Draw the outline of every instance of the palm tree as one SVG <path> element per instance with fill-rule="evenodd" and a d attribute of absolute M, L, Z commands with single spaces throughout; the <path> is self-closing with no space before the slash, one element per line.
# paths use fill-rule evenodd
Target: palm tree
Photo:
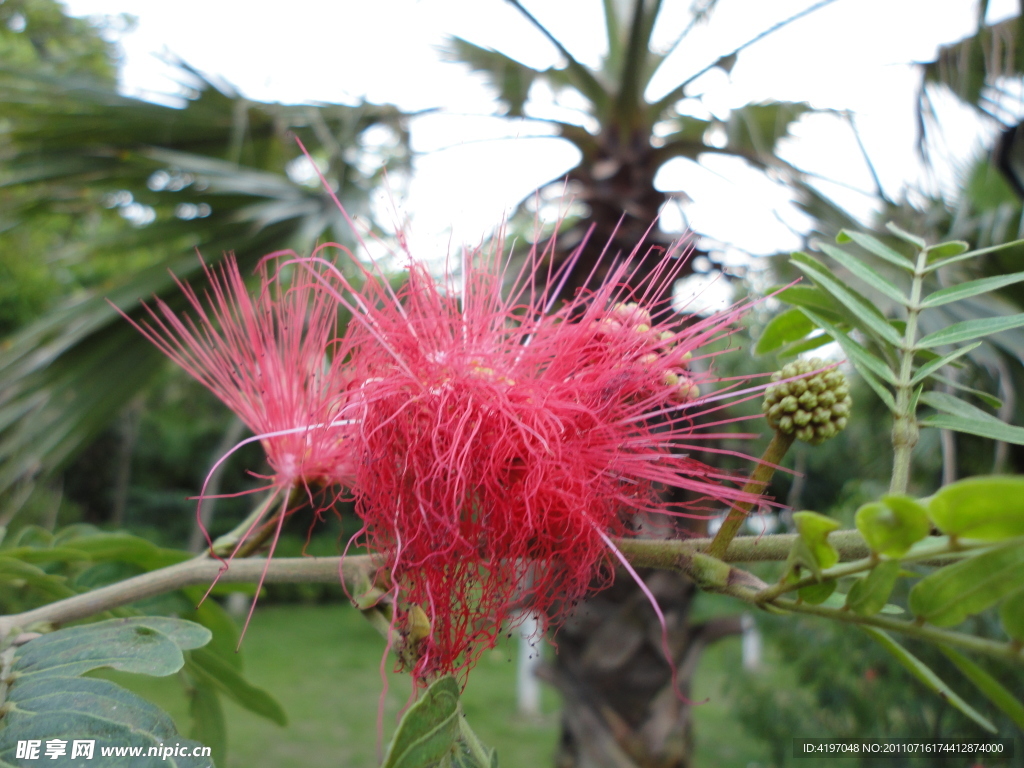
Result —
<path fill-rule="evenodd" d="M 450 60 L 464 63 L 488 79 L 506 116 L 546 124 L 581 153 L 581 161 L 566 174 L 542 186 L 562 188 L 567 179 L 570 196 L 589 209 L 569 231 L 560 234 L 559 253 L 563 260 L 580 242 L 590 227 L 594 230 L 585 247 L 574 279 L 566 287 L 567 294 L 578 288 L 607 244 L 611 253 L 627 253 L 642 240 L 664 205 L 677 194 L 656 189 L 654 181 L 660 169 L 671 160 L 683 157 L 697 162 L 701 156 L 717 154 L 740 158 L 759 170 L 796 171 L 775 155 L 776 145 L 798 118 L 812 109 L 806 103 L 780 102 L 747 105 L 732 111 L 726 119 L 693 117 L 687 107 L 699 100 L 687 92 L 698 78 L 715 68 L 730 72 L 742 50 L 790 22 L 832 1 L 825 0 L 778 24 L 709 64 L 655 100 L 645 98 L 648 86 L 666 60 L 716 5 L 706 2 L 666 53 L 651 50 L 651 36 L 662 7 L 661 0 L 603 0 L 607 51 L 598 70 L 583 65 L 519 0 L 508 0 L 562 55 L 565 65 L 538 71 L 504 54 L 453 36 L 446 47 Z M 530 89 L 534 83 L 544 83 L 554 94 L 570 90 L 584 101 L 589 126 L 557 119 L 529 117 L 526 112 Z M 654 240 L 666 240 L 665 236 L 654 231 Z"/>
<path fill-rule="evenodd" d="M 726 120 L 693 118 L 685 107 L 690 84 L 714 67 L 729 72 L 742 50 L 763 36 L 826 3 L 819 3 L 723 56 L 653 101 L 646 98 L 647 87 L 663 62 L 711 10 L 715 2 L 705 3 L 666 54 L 651 50 L 652 33 L 662 7 L 660 0 L 603 1 L 607 51 L 599 70 L 586 67 L 517 0 L 509 1 L 561 53 L 565 66 L 543 70 L 534 69 L 502 53 L 453 37 L 447 48 L 450 59 L 463 62 L 488 78 L 507 117 L 528 119 L 526 111 L 531 84 L 544 83 L 554 92 L 569 89 L 584 100 L 592 128 L 561 120 L 539 118 L 580 151 L 581 161 L 568 172 L 569 193 L 589 211 L 559 236 L 557 260 L 564 260 L 593 227 L 565 293 L 570 294 L 590 275 L 606 245 L 611 253 L 628 253 L 641 241 L 671 195 L 654 187 L 656 173 L 671 159 L 720 154 L 741 158 L 757 169 L 795 174 L 795 170 L 775 155 L 775 147 L 795 120 L 811 109 L 807 104 L 778 102 L 748 105 L 732 111 Z M 556 763 L 561 768 L 680 768 L 689 765 L 692 746 L 690 708 L 671 690 L 669 668 L 659 644 L 660 628 L 642 593 L 626 579 L 586 603 L 559 633 L 557 662 L 543 674 L 561 691 L 565 702 L 561 743 Z M 709 643 L 740 630 L 739 616 L 694 623 L 687 619 L 696 590 L 690 581 L 665 573 L 650 576 L 650 585 L 669 621 L 670 641 L 684 692 L 703 648 Z M 715 132 L 725 134 L 724 142 L 712 140 Z M 638 283 L 646 273 L 638 272 L 631 279 Z"/>
<path fill-rule="evenodd" d="M 103 264 L 102 279 L 70 294 L 44 315 L 6 338 L 0 353 L 0 500 L 0 524 L 11 517 L 39 482 L 53 476 L 99 433 L 150 379 L 162 356 L 127 325 L 110 304 L 130 314 L 138 310 L 140 299 L 156 294 L 173 303 L 180 300 L 169 271 L 186 281 L 200 271 L 194 248 L 213 260 L 231 248 L 245 270 L 267 253 L 288 247 L 306 251 L 321 236 L 346 243 L 350 231 L 315 180 L 303 178 L 303 161 L 292 136 L 303 139 L 352 215 L 368 214 L 370 194 L 381 180 L 380 172 L 365 173 L 357 161 L 373 152 L 376 166 L 404 167 L 409 155 L 404 113 L 383 104 L 289 106 L 252 102 L 179 62 L 187 96 L 175 107 L 119 95 L 112 83 L 86 75 L 55 75 L 45 68 L 23 69 L 0 64 L 0 101 L 6 106 L 0 128 L 0 219 L 10 235 L 59 220 L 67 227 L 47 253 L 24 253 L 24 259 L 57 264 Z M 372 126 L 388 130 L 375 132 L 371 146 L 367 132 Z"/>

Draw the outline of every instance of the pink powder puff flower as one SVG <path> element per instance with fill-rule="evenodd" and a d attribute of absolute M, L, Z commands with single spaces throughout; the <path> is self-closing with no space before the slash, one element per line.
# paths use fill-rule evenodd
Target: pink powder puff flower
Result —
<path fill-rule="evenodd" d="M 355 312 L 349 331 L 360 381 L 359 455 L 354 488 L 370 549 L 384 554 L 397 593 L 396 624 L 407 640 L 415 634 L 415 678 L 469 670 L 517 607 L 546 614 L 555 625 L 598 584 L 610 581 L 619 554 L 610 538 L 633 535 L 630 518 L 636 511 L 692 515 L 710 502 L 727 505 L 754 499 L 731 485 L 736 478 L 686 456 L 703 439 L 723 436 L 693 427 L 694 418 L 713 411 L 699 400 L 698 376 L 687 367 L 695 350 L 726 333 L 742 307 L 677 329 L 670 308 L 653 313 L 643 307 L 649 297 L 667 295 L 682 262 L 677 251 L 665 255 L 642 285 L 632 290 L 622 286 L 631 267 L 649 257 L 633 254 L 596 290 L 582 293 L 548 316 L 565 275 L 541 275 L 543 255 L 533 250 L 506 298 L 502 291 L 505 275 L 496 256 L 469 255 L 464 261 L 459 292 L 451 275 L 442 286 L 419 264 L 410 265 L 406 284 L 395 295 L 385 280 L 370 278 L 358 296 L 336 274 L 337 298 Z M 688 490 L 696 498 L 669 510 L 659 494 L 667 485 Z M 425 614 L 430 629 L 416 628 L 418 610 Z"/>
<path fill-rule="evenodd" d="M 282 284 L 280 259 L 295 263 L 303 261 L 289 251 L 265 257 L 258 267 L 260 282 L 255 298 L 250 295 L 232 255 L 217 267 L 203 266 L 208 285 L 204 303 L 189 285 L 177 281 L 196 317 L 181 317 L 159 298 L 145 308 L 149 317 L 139 322 L 125 316 L 138 331 L 227 405 L 254 434 L 220 458 L 214 468 L 241 446 L 259 440 L 273 472 L 270 488 L 283 497 L 274 540 L 275 544 L 295 490 L 303 488 L 312 499 L 312 486 L 350 485 L 355 477 L 355 457 L 351 423 L 346 414 L 350 380 L 344 364 L 345 344 L 336 338 L 338 317 L 337 302 L 318 282 L 318 266 L 295 266 L 291 285 Z M 246 536 L 260 523 L 255 519 Z M 271 510 L 272 498 L 263 507 Z"/>

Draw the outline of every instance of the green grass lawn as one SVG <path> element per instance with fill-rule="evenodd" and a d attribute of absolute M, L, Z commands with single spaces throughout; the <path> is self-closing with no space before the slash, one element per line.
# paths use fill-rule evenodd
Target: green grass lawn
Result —
<path fill-rule="evenodd" d="M 377 713 L 384 685 L 380 671 L 384 641 L 357 611 L 346 605 L 292 606 L 259 606 L 243 643 L 246 678 L 278 698 L 290 720 L 284 729 L 247 711 L 230 701 L 225 701 L 229 748 L 228 768 L 374 768 L 380 764 L 377 757 Z M 516 713 L 514 647 L 489 650 L 474 670 L 462 700 L 470 724 L 487 745 L 496 748 L 503 768 L 551 766 L 558 730 L 558 700 L 552 690 L 545 691 L 544 714 L 539 720 L 523 717 Z M 102 676 L 114 679 L 150 699 L 169 712 L 187 735 L 190 720 L 180 684 L 174 678 L 158 679 L 108 673 Z M 384 745 L 390 739 L 398 711 L 407 703 L 410 691 L 409 676 L 388 674 L 384 718 Z"/>
<path fill-rule="evenodd" d="M 377 711 L 384 685 L 380 672 L 384 641 L 351 606 L 343 605 L 258 605 L 243 645 L 246 678 L 274 695 L 286 710 L 290 724 L 282 728 L 225 699 L 229 746 L 228 763 L 217 768 L 374 768 L 380 764 L 377 757 Z M 472 673 L 462 701 L 467 718 L 484 743 L 497 749 L 502 768 L 546 768 L 552 765 L 559 727 L 557 694 L 546 687 L 541 719 L 524 718 L 516 712 L 514 644 L 486 652 Z M 723 685 L 728 674 L 741 674 L 739 640 L 725 640 L 706 650 L 693 685 L 694 700 L 707 702 L 694 708 L 696 743 L 695 768 L 769 765 L 767 745 L 746 735 L 735 720 Z M 191 724 L 181 686 L 174 678 L 156 679 L 106 672 L 102 676 L 114 679 L 157 703 L 173 717 L 185 735 Z M 407 703 L 410 691 L 408 676 L 391 674 L 389 661 L 384 702 L 384 745 L 389 741 L 399 711 Z"/>

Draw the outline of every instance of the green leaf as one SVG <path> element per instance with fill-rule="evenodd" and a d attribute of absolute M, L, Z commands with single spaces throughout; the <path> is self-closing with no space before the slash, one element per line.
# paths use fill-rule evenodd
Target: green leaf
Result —
<path fill-rule="evenodd" d="M 480 73 L 485 77 L 488 83 L 497 93 L 497 98 L 505 107 L 507 117 L 522 117 L 530 88 L 534 81 L 541 73 L 495 50 L 478 46 L 456 36 L 451 36 L 441 50 L 445 60 L 467 64 L 472 71 Z"/>
<path fill-rule="evenodd" d="M 893 222 L 887 222 L 885 226 L 895 236 L 913 245 L 922 250 L 926 248 L 926 242 L 925 240 L 906 231 L 899 227 Z"/>
<path fill-rule="evenodd" d="M 925 349 L 950 344 L 954 344 L 985 337 L 1024 325 L 1024 312 L 1008 316 L 974 319 L 955 323 L 939 331 L 927 335 L 916 342 L 915 349 Z"/>
<path fill-rule="evenodd" d="M 954 255 L 939 261 L 929 263 L 925 272 L 930 272 L 954 263 L 975 258 L 979 256 L 1004 250 L 1018 246 L 1024 245 L 1024 239 L 1010 242 L 966 252 L 958 255 Z"/>
<path fill-rule="evenodd" d="M 816 335 L 786 346 L 776 351 L 777 358 L 793 358 L 805 352 L 814 350 L 833 342 L 833 338 L 826 333 L 821 333 Z"/>
<path fill-rule="evenodd" d="M 281 726 L 287 725 L 287 716 L 280 704 L 267 692 L 251 684 L 231 665 L 218 656 L 204 648 L 191 652 L 187 672 L 201 682 L 216 688 L 244 708 Z"/>
<path fill-rule="evenodd" d="M 877 564 L 868 574 L 865 578 L 857 579 L 851 587 L 847 595 L 846 607 L 858 614 L 868 616 L 879 612 L 885 607 L 891 594 L 901 570 L 899 560 L 887 560 Z"/>
<path fill-rule="evenodd" d="M 189 709 L 192 722 L 192 727 L 189 734 L 195 740 L 210 747 L 214 758 L 222 765 L 227 765 L 227 731 L 222 705 L 214 687 L 203 685 L 195 685 L 189 695 Z"/>
<path fill-rule="evenodd" d="M 753 353 L 758 356 L 772 352 L 789 343 L 802 339 L 815 328 L 813 324 L 799 309 L 790 309 L 778 315 L 769 322 L 758 340 Z"/>
<path fill-rule="evenodd" d="M 459 733 L 459 714 L 458 705 L 460 693 L 458 684 L 452 676 L 445 676 L 433 683 L 409 709 L 403 717 L 388 749 L 382 768 L 431 768 L 454 750 Z"/>
<path fill-rule="evenodd" d="M 826 243 L 818 243 L 818 247 L 854 275 L 882 294 L 903 306 L 909 304 L 909 298 L 887 279 L 864 262 L 841 249 Z"/>
<path fill-rule="evenodd" d="M 821 604 L 824 607 L 839 610 L 845 608 L 846 605 L 847 595 L 842 593 L 836 592 Z M 897 605 L 889 603 L 885 605 L 879 612 L 889 615 L 901 615 L 905 613 L 904 609 Z"/>
<path fill-rule="evenodd" d="M 823 315 L 828 319 L 834 322 L 842 322 L 845 318 L 843 309 L 836 300 L 816 286 L 810 285 L 794 285 L 775 294 L 777 298 L 795 306 L 809 308 Z"/>
<path fill-rule="evenodd" d="M 970 659 L 952 648 L 948 646 L 940 644 L 939 649 L 991 702 L 1013 720 L 1018 727 L 1024 729 L 1024 705 L 1007 689 L 985 670 Z"/>
<path fill-rule="evenodd" d="M 985 293 L 1013 284 L 1024 281 L 1024 272 L 979 279 L 941 289 L 931 294 L 920 303 L 923 308 L 927 308 L 939 306 L 965 298 Z"/>
<path fill-rule="evenodd" d="M 999 476 L 973 477 L 947 485 L 925 500 L 929 516 L 939 530 L 948 535 L 976 539 L 997 541 L 1024 535 L 1024 476 Z"/>
<path fill-rule="evenodd" d="M 836 238 L 837 243 L 855 242 L 865 249 L 893 265 L 912 272 L 915 268 L 913 263 L 903 255 L 876 238 L 865 233 L 843 229 Z"/>
<path fill-rule="evenodd" d="M 67 585 L 66 580 L 63 576 L 51 575 L 37 566 L 20 560 L 6 557 L 0 557 L 0 584 L 25 584 L 34 588 L 56 600 L 74 595 L 76 591 Z"/>
<path fill-rule="evenodd" d="M 968 419 L 954 416 L 937 415 L 928 417 L 920 422 L 920 426 L 947 429 L 988 438 L 998 441 L 1024 445 L 1024 435 L 1019 427 L 1014 427 L 985 420 Z"/>
<path fill-rule="evenodd" d="M 867 369 L 873 374 L 894 385 L 898 382 L 896 376 L 892 371 L 883 361 L 872 354 L 846 334 L 841 331 L 815 312 L 801 308 L 801 312 L 836 340 L 858 370 Z"/>
<path fill-rule="evenodd" d="M 917 583 L 909 593 L 909 608 L 915 616 L 941 627 L 955 626 L 971 615 L 984 611 L 1012 592 L 1024 586 L 1024 548 L 1016 543 L 981 553 L 938 569 Z"/>
<path fill-rule="evenodd" d="M 65 546 L 51 547 L 20 546 L 0 550 L 0 556 L 17 559 L 27 563 L 68 562 L 72 562 L 92 559 L 89 555 L 80 550 Z"/>
<path fill-rule="evenodd" d="M 798 590 L 798 595 L 804 602 L 815 605 L 825 602 L 832 594 L 836 590 L 837 583 L 835 579 L 828 579 L 823 581 L 803 587 Z"/>
<path fill-rule="evenodd" d="M 817 260 L 803 253 L 797 252 L 792 254 L 791 263 L 806 274 L 816 283 L 822 286 L 844 306 L 848 309 L 861 324 L 863 330 L 872 332 L 894 346 L 900 345 L 902 340 L 897 332 L 870 301 L 855 291 L 846 287 L 838 280 L 834 278 L 826 267 Z"/>
<path fill-rule="evenodd" d="M 140 747 L 144 756 L 151 747 L 177 743 L 189 750 L 203 746 L 183 738 L 176 730 L 170 717 L 146 701 L 107 680 L 77 677 L 100 666 L 159 676 L 175 673 L 183 664 L 182 650 L 197 647 L 210 638 L 205 628 L 180 620 L 157 617 L 143 617 L 129 619 L 117 619 L 62 630 L 36 638 L 17 648 L 13 655 L 4 726 L 0 731 L 0 765 L 24 765 L 16 756 L 17 742 L 30 739 L 91 739 L 95 741 L 94 757 L 98 758 L 104 747 Z M 208 768 L 213 764 L 209 757 L 131 757 L 131 768 Z M 99 761 L 106 765 L 128 766 L 129 762 Z"/>
<path fill-rule="evenodd" d="M 860 627 L 879 643 L 928 689 L 950 704 L 990 733 L 996 733 L 997 729 L 992 723 L 974 709 L 958 695 L 927 666 L 884 632 L 873 627 Z"/>
<path fill-rule="evenodd" d="M 962 241 L 949 241 L 926 248 L 925 250 L 927 254 L 926 261 L 929 262 L 942 259 L 949 259 L 960 255 L 968 251 L 970 247 L 969 243 Z"/>
<path fill-rule="evenodd" d="M 212 637 L 210 643 L 205 646 L 205 650 L 216 655 L 224 662 L 240 673 L 243 666 L 243 655 L 238 652 L 239 641 L 238 630 L 234 621 L 222 607 L 214 600 L 208 599 L 199 603 L 202 597 L 202 592 L 193 601 L 194 605 L 198 604 L 197 609 L 182 617 L 201 624 L 211 631 Z"/>
<path fill-rule="evenodd" d="M 864 505 L 856 513 L 855 522 L 856 526 L 872 550 L 878 554 L 896 558 L 902 557 L 914 543 L 925 538 L 930 531 L 930 523 L 925 508 L 915 500 L 904 496 L 884 496 L 881 501 Z"/>
<path fill-rule="evenodd" d="M 1000 619 L 1006 633 L 1012 639 L 1019 642 L 1024 642 L 1024 588 L 1013 593 L 1005 599 L 1000 608 Z"/>
<path fill-rule="evenodd" d="M 16 657 L 15 669 L 24 677 L 76 676 L 101 667 L 109 667 L 123 671 L 159 676 L 166 676 L 178 671 L 185 664 L 181 650 L 197 648 L 210 640 L 210 632 L 202 626 L 179 620 L 159 617 L 139 617 L 126 619 L 115 619 L 67 629 L 45 635 L 23 646 Z"/>
<path fill-rule="evenodd" d="M 911 381 L 911 385 L 913 386 L 923 381 L 934 372 L 958 358 L 972 351 L 981 345 L 982 342 L 975 342 L 975 343 L 958 349 L 946 355 L 934 359 L 919 368 Z"/>
<path fill-rule="evenodd" d="M 816 574 L 822 570 L 829 568 L 837 563 L 839 559 L 838 553 L 834 546 L 828 541 L 828 535 L 841 526 L 838 521 L 812 511 L 801 511 L 793 514 L 793 519 L 800 537 L 799 542 L 806 546 L 806 553 L 810 558 L 810 562 L 804 563 Z"/>
<path fill-rule="evenodd" d="M 921 395 L 921 401 L 949 415 L 932 415 L 920 421 L 920 426 L 949 429 L 1014 444 L 1024 445 L 1024 428 L 1008 424 L 982 410 L 946 393 L 932 391 Z"/>
<path fill-rule="evenodd" d="M 961 392 L 965 392 L 975 396 L 991 408 L 998 409 L 1003 406 L 1003 402 L 998 398 L 986 392 L 970 387 L 941 375 L 936 374 L 933 378 L 937 381 Z"/>

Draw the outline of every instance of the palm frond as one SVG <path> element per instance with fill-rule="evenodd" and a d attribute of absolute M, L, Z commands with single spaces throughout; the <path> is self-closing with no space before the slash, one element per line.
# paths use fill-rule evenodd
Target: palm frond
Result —
<path fill-rule="evenodd" d="M 133 99 L 92 81 L 53 78 L 0 66 L 0 100 L 7 106 L 0 130 L 0 219 L 10 228 L 38 226 L 57 213 L 86 221 L 106 212 L 106 224 L 90 236 L 60 244 L 55 253 L 27 253 L 29 259 L 83 262 L 99 258 L 125 265 L 116 278 L 70 295 L 40 319 L 3 340 L 0 350 L 0 494 L 58 471 L 100 432 L 153 374 L 162 359 L 104 300 L 131 314 L 139 311 L 139 301 L 157 295 L 174 306 L 179 295 L 170 272 L 187 281 L 201 272 L 193 248 L 215 261 L 225 251 L 234 250 L 244 271 L 268 252 L 288 248 L 306 251 L 321 237 L 347 243 L 351 236 L 339 212 L 317 186 L 301 181 L 293 163 L 302 161 L 292 134 L 308 145 L 351 214 L 368 214 L 370 194 L 381 180 L 381 171 L 361 172 L 370 147 L 362 145 L 363 132 L 376 125 L 391 128 L 394 140 L 379 160 L 401 168 L 409 159 L 406 117 L 394 107 L 373 104 L 296 106 L 251 102 L 183 66 L 181 72 L 196 93 L 180 109 Z M 110 216 L 109 208 L 131 215 L 132 221 Z M 142 269 L 138 269 L 140 251 L 150 254 Z"/>

